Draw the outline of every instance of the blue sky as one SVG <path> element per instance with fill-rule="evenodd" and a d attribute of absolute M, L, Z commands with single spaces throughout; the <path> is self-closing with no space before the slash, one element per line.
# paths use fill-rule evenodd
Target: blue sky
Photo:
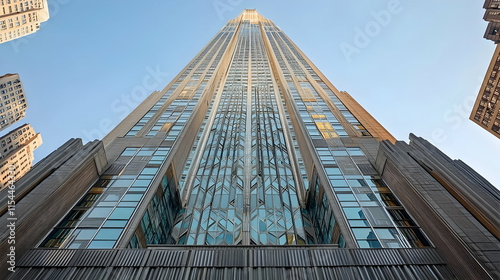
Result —
<path fill-rule="evenodd" d="M 29 106 L 26 118 L 19 123 L 31 123 L 37 132 L 41 132 L 44 143 L 35 153 L 36 160 L 43 158 L 70 138 L 81 138 L 85 141 L 101 138 L 152 91 L 163 89 L 218 31 L 229 19 L 234 18 L 246 8 L 255 8 L 264 16 L 274 21 L 295 42 L 338 89 L 347 91 L 398 139 L 407 141 L 410 132 L 429 140 L 452 158 L 461 159 L 474 168 L 496 186 L 500 187 L 498 156 L 500 149 L 500 140 L 467 119 L 480 87 L 495 47 L 494 43 L 482 38 L 487 24 L 483 19 L 482 1 L 459 0 L 449 1 L 369 0 L 347 1 L 252 1 L 248 0 L 184 1 L 99 1 L 49 0 L 51 18 L 33 35 L 0 45 L 0 73 L 19 73 L 24 86 Z"/>

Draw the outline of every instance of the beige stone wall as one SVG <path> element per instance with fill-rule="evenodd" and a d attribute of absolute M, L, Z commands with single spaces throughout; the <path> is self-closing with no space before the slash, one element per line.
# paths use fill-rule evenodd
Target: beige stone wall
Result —
<path fill-rule="evenodd" d="M 25 117 L 25 112 L 27 107 L 28 107 L 24 90 L 22 83 L 19 78 L 19 74 L 7 74 L 0 77 L 0 131 L 8 127 L 14 123 Z"/>
<path fill-rule="evenodd" d="M 13 151 L 19 147 L 25 144 L 36 134 L 34 130 L 30 124 L 25 124 L 11 131 L 4 136 L 0 138 L 0 159 L 1 159 L 9 155 Z"/>
<path fill-rule="evenodd" d="M 476 100 L 470 116 L 470 120 L 497 137 L 500 138 L 500 107 L 499 103 L 500 95 L 500 46 L 498 44 L 494 53 L 487 72 Z"/>
<path fill-rule="evenodd" d="M 33 151 L 37 148 L 42 144 L 42 139 L 40 133 L 38 133 L 31 138 L 27 143 L 21 146 L 14 151 L 7 157 L 3 158 L 0 162 L 0 189 L 2 189 L 9 184 L 9 180 L 12 180 L 12 175 L 14 174 L 9 171 L 14 171 L 15 177 L 14 181 L 16 181 L 26 174 L 30 170 L 33 165 L 34 157 Z"/>

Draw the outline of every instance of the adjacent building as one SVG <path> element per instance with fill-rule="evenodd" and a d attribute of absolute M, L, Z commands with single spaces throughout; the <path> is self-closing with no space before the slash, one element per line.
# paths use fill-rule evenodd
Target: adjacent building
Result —
<path fill-rule="evenodd" d="M 0 160 L 11 154 L 15 150 L 29 142 L 32 138 L 36 136 L 34 129 L 32 128 L 30 124 L 25 124 L 11 131 L 5 135 L 0 138 Z"/>
<path fill-rule="evenodd" d="M 9 181 L 18 180 L 30 170 L 33 164 L 34 158 L 34 150 L 38 148 L 42 143 L 42 139 L 40 133 L 35 133 L 34 129 L 28 124 L 24 124 L 24 125 L 8 133 L 4 136 L 0 138 L 0 189 L 2 189 L 9 185 Z M 12 175 L 15 175 L 13 179 Z"/>
<path fill-rule="evenodd" d="M 500 138 L 500 106 L 497 105 L 500 93 L 500 83 L 499 85 L 500 75 L 499 71 L 500 65 L 500 45 L 497 45 L 475 103 L 470 116 L 470 120 L 471 120 L 497 137 Z M 494 41 L 497 44 L 500 42 L 500 2 L 495 0 L 486 0 L 484 6 L 486 10 L 484 19 L 489 22 L 484 38 Z"/>
<path fill-rule="evenodd" d="M 25 117 L 25 112 L 28 106 L 27 103 L 22 83 L 19 78 L 19 74 L 6 74 L 0 77 L 0 131 L 8 127 L 14 123 Z"/>
<path fill-rule="evenodd" d="M 32 0 L 28 1 L 14 0 L 0 0 L 0 44 L 34 33 L 40 28 L 40 23 L 49 19 L 49 11 L 47 3 L 47 0 Z"/>
<path fill-rule="evenodd" d="M 20 240 L 15 259 L 15 273 L 7 273 L 12 264 L 4 261 L 0 276 L 9 279 L 187 279 L 500 279 L 499 191 L 463 162 L 452 160 L 424 139 L 411 135 L 409 144 L 397 140 L 349 94 L 336 88 L 280 28 L 254 10 L 246 10 L 240 15 L 227 23 L 188 65 L 161 91 L 154 92 L 100 142 L 93 142 L 86 151 L 79 152 L 65 163 L 64 148 L 39 164 L 19 184 L 23 194 L 17 203 L 26 206 L 15 213 L 24 220 L 16 236 Z M 2 215 L 0 222 L 7 223 L 7 214 Z M 37 222 L 35 227 L 28 226 L 30 221 Z"/>
<path fill-rule="evenodd" d="M 486 11 L 483 19 L 489 22 L 485 33 L 484 38 L 494 41 L 496 43 L 500 43 L 500 2 L 497 0 L 486 0 L 483 7 Z"/>

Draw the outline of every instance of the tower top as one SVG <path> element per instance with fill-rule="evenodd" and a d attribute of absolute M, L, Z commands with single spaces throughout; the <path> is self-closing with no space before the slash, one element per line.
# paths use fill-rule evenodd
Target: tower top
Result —
<path fill-rule="evenodd" d="M 259 14 L 256 9 L 246 9 L 239 15 L 240 20 L 244 20 L 242 21 L 248 20 L 252 23 L 258 23 L 260 19 L 261 17 L 262 19 L 262 15 Z"/>

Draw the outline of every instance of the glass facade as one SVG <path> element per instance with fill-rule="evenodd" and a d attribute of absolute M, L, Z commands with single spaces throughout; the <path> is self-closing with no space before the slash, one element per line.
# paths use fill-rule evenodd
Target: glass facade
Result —
<path fill-rule="evenodd" d="M 64 219 L 42 243 L 42 247 L 75 248 L 139 248 L 154 244 L 207 245 L 253 245 L 337 244 L 341 247 L 382 248 L 401 248 L 430 246 L 423 233 L 370 163 L 368 153 L 372 153 L 378 142 L 335 93 L 334 89 L 290 40 L 276 25 L 253 10 L 247 10 L 236 19 L 229 21 L 209 43 L 162 93 L 157 102 L 130 122 L 114 145 L 125 145 L 124 150 L 111 164 L 122 171 L 112 174 L 104 174 Z"/>
<path fill-rule="evenodd" d="M 83 197 L 40 245 L 42 247 L 67 248 L 73 249 L 86 248 L 113 248 L 118 239 L 155 176 L 159 176 L 158 170 L 169 152 L 169 148 L 161 147 L 150 147 L 140 148 L 130 147 L 125 149 L 116 161 L 128 163 L 119 175 L 103 175 L 90 189 L 87 194 Z M 143 163 L 139 166 L 133 163 Z"/>

